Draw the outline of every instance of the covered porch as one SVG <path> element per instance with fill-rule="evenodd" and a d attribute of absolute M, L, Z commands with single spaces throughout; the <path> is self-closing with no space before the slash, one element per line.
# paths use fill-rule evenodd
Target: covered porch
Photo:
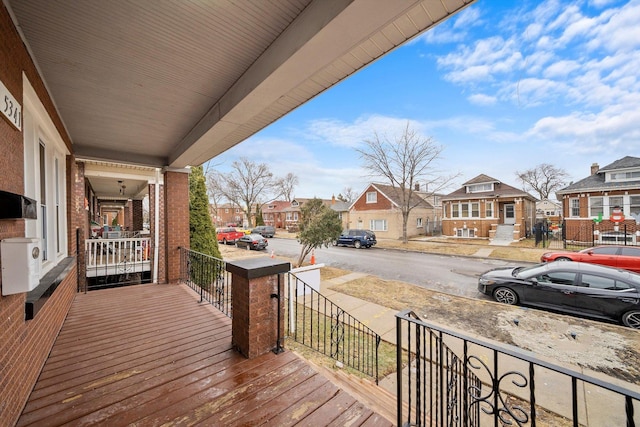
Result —
<path fill-rule="evenodd" d="M 341 425 L 386 426 L 394 424 L 370 409 L 327 379 L 290 351 L 277 354 L 271 352 L 253 359 L 246 359 L 232 348 L 231 319 L 208 304 L 199 303 L 199 295 L 184 285 L 148 285 L 100 290 L 77 295 L 17 425 L 42 425 L 55 426 L 70 423 L 74 425 L 228 425 Z"/>

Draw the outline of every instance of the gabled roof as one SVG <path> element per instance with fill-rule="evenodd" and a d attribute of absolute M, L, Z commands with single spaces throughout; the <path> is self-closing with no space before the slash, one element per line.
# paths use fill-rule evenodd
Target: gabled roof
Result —
<path fill-rule="evenodd" d="M 610 164 L 600 169 L 599 171 L 611 171 L 623 169 L 634 168 L 640 168 L 640 158 L 629 156 L 624 157 L 624 158 L 617 160 Z"/>
<path fill-rule="evenodd" d="M 640 188 L 638 181 L 628 182 L 621 181 L 609 182 L 605 182 L 605 172 L 609 172 L 617 170 L 636 168 L 640 168 L 640 158 L 631 156 L 627 156 L 599 169 L 596 173 L 576 182 L 571 184 L 555 193 L 558 195 L 576 193 L 580 192 L 610 190 L 634 188 Z"/>
<path fill-rule="evenodd" d="M 466 182 L 458 189 L 451 193 L 442 197 L 443 201 L 451 200 L 470 199 L 500 198 L 523 197 L 537 202 L 537 198 L 524 191 L 511 186 L 487 175 L 482 174 Z M 480 184 L 484 183 L 494 183 L 494 189 L 490 191 L 467 193 L 467 188 L 469 185 Z"/>
<path fill-rule="evenodd" d="M 500 181 L 496 179 L 484 174 L 480 174 L 474 178 L 462 184 L 464 186 L 472 185 L 474 184 L 495 183 L 500 183 Z"/>
<path fill-rule="evenodd" d="M 394 206 L 399 207 L 402 202 L 402 191 L 400 188 L 389 185 L 377 183 L 371 183 L 359 197 L 352 204 L 350 208 L 366 193 L 369 188 L 373 187 L 381 194 L 391 202 Z M 414 207 L 429 209 L 433 209 L 433 205 L 424 199 L 431 194 L 418 191 L 413 191 L 413 194 L 418 196 L 414 203 Z"/>

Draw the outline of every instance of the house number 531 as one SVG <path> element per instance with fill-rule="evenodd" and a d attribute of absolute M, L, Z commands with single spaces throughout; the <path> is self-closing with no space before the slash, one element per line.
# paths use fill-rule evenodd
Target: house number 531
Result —
<path fill-rule="evenodd" d="M 20 104 L 16 100 L 6 88 L 2 82 L 0 82 L 0 99 L 2 99 L 0 106 L 3 114 L 9 121 L 13 125 L 19 130 L 21 130 L 22 122 L 22 113 Z"/>

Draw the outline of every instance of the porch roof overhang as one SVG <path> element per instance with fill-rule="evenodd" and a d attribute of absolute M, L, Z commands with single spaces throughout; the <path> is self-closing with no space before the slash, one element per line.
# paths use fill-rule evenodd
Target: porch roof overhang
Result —
<path fill-rule="evenodd" d="M 3 0 L 37 67 L 64 125 L 73 153 L 77 158 L 156 168 L 181 168 L 204 163 L 246 139 L 289 112 L 388 52 L 467 6 L 476 0 L 273 0 L 268 2 L 230 1 L 184 2 L 76 0 Z"/>

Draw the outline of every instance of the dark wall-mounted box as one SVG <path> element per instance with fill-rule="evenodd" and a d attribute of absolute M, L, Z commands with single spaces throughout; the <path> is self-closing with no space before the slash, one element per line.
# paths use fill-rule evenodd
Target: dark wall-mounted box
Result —
<path fill-rule="evenodd" d="M 0 191 L 0 219 L 37 219 L 37 204 L 36 200 L 17 194 L 3 191 L 2 191 Z"/>

